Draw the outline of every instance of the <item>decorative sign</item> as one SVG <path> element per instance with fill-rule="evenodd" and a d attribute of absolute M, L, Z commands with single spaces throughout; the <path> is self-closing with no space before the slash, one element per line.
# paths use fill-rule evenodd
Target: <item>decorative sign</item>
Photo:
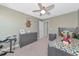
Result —
<path fill-rule="evenodd" d="M 27 20 L 26 25 L 26 27 L 31 27 L 31 21 L 29 20 Z"/>

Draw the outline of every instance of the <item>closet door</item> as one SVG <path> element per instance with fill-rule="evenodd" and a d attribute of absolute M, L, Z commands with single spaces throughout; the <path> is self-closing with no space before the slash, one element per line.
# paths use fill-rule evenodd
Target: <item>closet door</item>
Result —
<path fill-rule="evenodd" d="M 48 36 L 48 22 L 44 22 L 44 35 L 45 37 Z"/>
<path fill-rule="evenodd" d="M 43 21 L 39 21 L 39 39 L 44 37 L 44 22 Z"/>

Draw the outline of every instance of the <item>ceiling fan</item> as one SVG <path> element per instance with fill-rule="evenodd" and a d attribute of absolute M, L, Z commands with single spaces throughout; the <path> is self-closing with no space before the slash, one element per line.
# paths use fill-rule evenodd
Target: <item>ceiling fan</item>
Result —
<path fill-rule="evenodd" d="M 52 9 L 56 6 L 53 4 L 47 7 L 44 6 L 40 3 L 38 3 L 38 5 L 40 9 L 41 10 L 35 10 L 31 12 L 40 12 L 40 16 L 45 15 L 43 14 L 48 14 L 49 16 L 50 12 L 48 11 Z"/>

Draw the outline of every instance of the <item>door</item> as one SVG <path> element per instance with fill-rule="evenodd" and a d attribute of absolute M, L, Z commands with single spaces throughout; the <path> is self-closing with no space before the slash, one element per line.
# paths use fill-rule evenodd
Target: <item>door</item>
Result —
<path fill-rule="evenodd" d="M 39 21 L 39 39 L 44 37 L 44 22 L 43 21 Z"/>
<path fill-rule="evenodd" d="M 44 22 L 44 35 L 45 37 L 48 36 L 48 22 Z"/>

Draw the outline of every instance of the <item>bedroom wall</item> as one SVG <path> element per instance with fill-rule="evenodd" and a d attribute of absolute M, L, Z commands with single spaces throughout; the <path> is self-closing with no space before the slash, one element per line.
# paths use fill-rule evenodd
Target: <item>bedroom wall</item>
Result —
<path fill-rule="evenodd" d="M 50 18 L 48 21 L 47 19 L 48 23 L 48 32 L 51 33 L 57 33 L 58 31 L 58 29 L 56 28 L 60 27 L 73 28 L 77 27 L 78 25 L 78 11 L 73 11 L 75 12 L 72 12 L 58 16 Z"/>
<path fill-rule="evenodd" d="M 20 12 L 15 11 L 6 7 L 0 5 L 0 40 L 3 40 L 5 37 L 10 36 L 15 34 L 18 35 L 19 33 L 20 28 L 21 29 L 25 29 L 25 31 L 31 30 L 29 31 L 34 32 L 38 32 L 38 19 L 34 17 L 24 14 Z M 25 24 L 28 19 L 29 21 L 29 17 L 30 18 L 32 25 L 30 28 L 27 28 Z"/>
<path fill-rule="evenodd" d="M 79 26 L 79 9 L 78 11 L 78 28 Z"/>

